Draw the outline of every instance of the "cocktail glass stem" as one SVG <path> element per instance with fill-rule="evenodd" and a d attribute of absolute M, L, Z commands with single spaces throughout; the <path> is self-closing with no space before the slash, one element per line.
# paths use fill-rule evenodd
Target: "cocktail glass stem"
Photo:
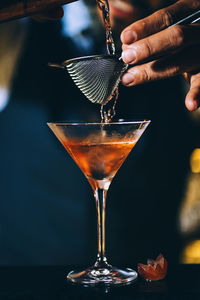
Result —
<path fill-rule="evenodd" d="M 97 260 L 94 267 L 103 268 L 108 266 L 107 259 L 105 255 L 105 220 L 106 206 L 106 202 L 107 190 L 101 188 L 97 188 L 94 192 L 94 196 L 96 201 L 97 217 L 97 221 L 98 241 L 98 249 Z"/>

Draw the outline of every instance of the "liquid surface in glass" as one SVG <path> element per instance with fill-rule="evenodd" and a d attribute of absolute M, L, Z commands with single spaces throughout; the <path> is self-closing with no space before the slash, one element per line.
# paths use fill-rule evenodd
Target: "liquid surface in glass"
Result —
<path fill-rule="evenodd" d="M 87 180 L 93 179 L 91 183 L 96 180 L 104 180 L 111 181 L 116 173 L 136 143 L 135 141 L 129 142 L 117 142 L 93 143 L 88 143 L 86 142 L 82 143 L 77 142 L 71 143 L 73 142 L 68 143 L 67 141 L 62 141 L 63 145 L 85 175 L 89 179 Z"/>

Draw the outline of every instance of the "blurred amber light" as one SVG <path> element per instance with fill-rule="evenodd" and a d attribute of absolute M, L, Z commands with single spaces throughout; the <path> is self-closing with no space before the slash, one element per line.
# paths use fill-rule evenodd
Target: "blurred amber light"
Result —
<path fill-rule="evenodd" d="M 200 148 L 196 148 L 192 153 L 190 159 L 190 163 L 191 171 L 194 173 L 200 173 Z"/>
<path fill-rule="evenodd" d="M 191 242 L 190 242 L 185 248 L 182 254 L 181 259 L 181 263 L 188 264 L 199 264 L 200 262 L 200 240 L 195 240 Z"/>

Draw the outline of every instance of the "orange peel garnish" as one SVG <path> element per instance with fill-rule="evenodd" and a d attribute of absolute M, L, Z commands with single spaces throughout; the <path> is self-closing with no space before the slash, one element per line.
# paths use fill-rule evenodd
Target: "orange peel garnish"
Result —
<path fill-rule="evenodd" d="M 156 259 L 157 260 L 149 259 L 147 261 L 147 265 L 146 265 L 139 263 L 138 266 L 138 272 L 145 280 L 150 281 L 155 281 L 159 280 L 164 279 L 167 273 L 167 265 L 168 265 L 167 261 L 161 253 Z"/>

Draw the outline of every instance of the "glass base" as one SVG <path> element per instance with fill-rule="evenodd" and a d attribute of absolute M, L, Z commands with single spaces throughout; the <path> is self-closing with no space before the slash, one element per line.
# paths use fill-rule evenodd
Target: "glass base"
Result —
<path fill-rule="evenodd" d="M 107 267 L 101 268 L 94 266 L 85 270 L 81 270 L 73 271 L 70 272 L 67 277 L 68 280 L 74 283 L 86 285 L 90 286 L 95 285 L 99 285 L 103 284 L 110 285 L 122 285 L 127 284 L 133 281 L 137 278 L 137 272 L 133 270 L 128 268 L 124 269 L 120 269 L 109 265 Z"/>

